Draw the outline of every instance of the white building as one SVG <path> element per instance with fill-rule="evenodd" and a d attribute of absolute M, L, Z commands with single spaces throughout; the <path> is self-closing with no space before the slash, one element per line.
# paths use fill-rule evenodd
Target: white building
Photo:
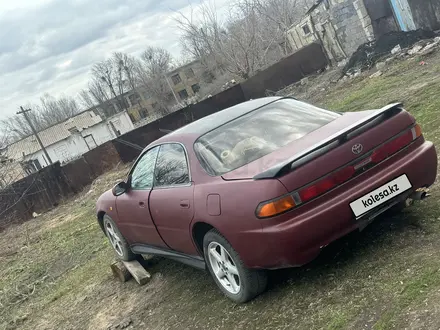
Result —
<path fill-rule="evenodd" d="M 98 115 L 94 111 L 88 110 L 77 115 L 63 122 L 50 127 L 38 133 L 39 136 L 53 163 L 58 162 L 64 164 L 80 157 L 87 152 L 100 145 L 134 129 L 133 124 L 126 110 L 104 120 Z M 21 164 L 25 173 L 29 174 L 49 165 L 49 162 L 38 142 L 35 137 L 31 135 L 8 146 L 4 155 L 18 165 Z"/>

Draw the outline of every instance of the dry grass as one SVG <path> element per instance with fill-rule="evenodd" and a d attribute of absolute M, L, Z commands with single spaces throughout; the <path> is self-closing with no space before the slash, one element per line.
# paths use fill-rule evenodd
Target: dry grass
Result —
<path fill-rule="evenodd" d="M 417 205 L 398 216 L 383 216 L 361 233 L 355 233 L 329 246 L 316 261 L 306 267 L 272 272 L 268 292 L 248 304 L 237 306 L 221 296 L 209 276 L 205 273 L 171 261 L 154 258 L 151 262 L 152 282 L 142 288 L 131 282 L 121 284 L 112 278 L 109 265 L 113 255 L 95 220 L 94 203 L 97 196 L 124 174 L 126 168 L 111 172 L 96 182 L 91 191 L 28 223 L 11 229 L 0 235 L 0 328 L 41 329 L 114 329 L 122 322 L 136 329 L 401 329 L 438 329 L 440 325 L 440 258 L 438 252 L 440 248 L 440 189 L 436 185 L 432 190 L 432 198 Z M 423 126 L 427 138 L 440 143 L 439 120 L 440 55 L 427 58 L 428 66 L 419 67 L 417 59 L 396 63 L 387 70 L 382 77 L 371 79 L 364 77 L 308 93 L 308 99 L 333 109 L 354 110 L 381 106 L 391 101 L 402 100 Z"/>

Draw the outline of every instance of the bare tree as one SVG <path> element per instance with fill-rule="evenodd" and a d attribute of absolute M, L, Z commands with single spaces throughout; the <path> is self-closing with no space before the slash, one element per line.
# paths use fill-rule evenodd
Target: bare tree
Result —
<path fill-rule="evenodd" d="M 134 70 L 136 62 L 135 58 L 127 54 L 119 52 L 115 52 L 112 57 L 115 67 L 117 67 L 118 75 L 118 83 L 119 91 L 122 92 L 127 88 L 134 90 L 136 89 L 136 81 L 134 75 Z"/>
<path fill-rule="evenodd" d="M 182 34 L 181 43 L 184 50 L 195 58 L 200 58 L 208 65 L 214 61 L 215 67 L 224 69 L 234 76 L 246 79 L 262 69 L 275 62 L 288 53 L 287 47 L 280 46 L 285 38 L 285 33 L 297 16 L 295 8 L 296 0 L 271 0 L 267 1 L 255 0 L 238 0 L 230 9 L 228 19 L 223 23 L 217 16 L 215 6 L 210 2 L 204 2 L 197 11 L 191 11 L 190 15 L 180 14 L 176 19 L 178 27 Z"/>
<path fill-rule="evenodd" d="M 78 94 L 79 101 L 83 108 L 88 109 L 92 108 L 96 106 L 96 102 L 93 97 L 91 92 L 90 91 L 86 89 L 82 89 Z"/>
<path fill-rule="evenodd" d="M 102 104 L 109 100 L 110 100 L 111 97 L 104 82 L 100 79 L 92 78 L 92 79 L 88 84 L 88 91 L 90 94 L 93 100 L 99 104 Z"/>
<path fill-rule="evenodd" d="M 200 4 L 200 8 L 196 11 L 191 7 L 190 15 L 184 15 L 181 11 L 175 20 L 181 33 L 181 45 L 184 53 L 191 58 L 201 60 L 207 69 L 214 69 L 222 64 L 222 58 L 216 51 L 216 45 L 220 39 L 220 37 L 225 31 L 225 24 L 218 19 L 215 4 L 210 1 L 205 1 Z"/>
<path fill-rule="evenodd" d="M 40 98 L 41 105 L 38 110 L 40 119 L 45 127 L 50 126 L 63 121 L 73 116 L 79 112 L 80 108 L 77 103 L 76 100 L 71 97 L 62 94 L 59 98 L 56 98 L 47 93 Z"/>
<path fill-rule="evenodd" d="M 172 69 L 172 57 L 170 53 L 166 49 L 158 47 L 153 47 L 149 46 L 142 54 L 141 57 L 141 61 L 142 61 L 147 72 L 151 77 L 163 75 Z"/>
<path fill-rule="evenodd" d="M 122 76 L 118 66 L 115 66 L 115 62 L 111 59 L 107 59 L 107 60 L 97 63 L 92 67 L 92 75 L 93 77 L 92 82 L 96 88 L 98 93 L 97 93 L 99 98 L 106 94 L 105 90 L 103 87 L 107 88 L 110 94 L 116 101 L 120 109 L 127 109 L 127 105 L 123 97 L 124 90 L 123 85 Z M 102 85 L 98 83 L 98 82 L 105 83 Z"/>
<path fill-rule="evenodd" d="M 172 102 L 174 92 L 167 77 L 167 73 L 173 68 L 173 62 L 171 54 L 165 49 L 158 47 L 148 47 L 142 54 L 140 60 L 135 62 L 133 69 L 138 83 L 160 104 L 161 108 L 167 112 Z"/>
<path fill-rule="evenodd" d="M 255 9 L 259 15 L 261 23 L 266 27 L 265 31 L 270 34 L 278 37 L 276 38 L 284 42 L 280 45 L 283 55 L 286 55 L 291 51 L 288 45 L 287 32 L 291 26 L 299 20 L 310 5 L 310 1 L 306 0 L 264 0 L 266 1 L 258 0 L 239 0 L 239 5 L 244 6 L 251 7 Z"/>

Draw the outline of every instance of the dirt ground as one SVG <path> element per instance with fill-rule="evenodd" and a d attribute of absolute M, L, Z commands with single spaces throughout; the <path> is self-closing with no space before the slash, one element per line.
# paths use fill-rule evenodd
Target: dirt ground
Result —
<path fill-rule="evenodd" d="M 355 329 L 440 329 L 440 190 L 438 185 L 433 186 L 431 198 L 417 204 L 397 216 L 384 215 L 362 232 L 356 232 L 327 247 L 313 263 L 301 268 L 270 272 L 269 291 L 247 304 L 237 306 L 222 296 L 207 273 L 162 258 L 152 258 L 148 267 L 153 276 L 151 282 L 141 288 L 133 281 L 122 284 L 113 278 L 109 265 L 114 259 L 111 249 L 95 220 L 94 205 L 96 198 L 126 173 L 128 167 L 122 166 L 100 178 L 80 197 L 67 201 L 57 208 L 25 224 L 11 228 L 0 235 L 0 329 Z M 356 78 L 336 83 L 331 82 L 339 73 L 333 71 L 309 78 L 308 83 L 288 88 L 284 92 L 332 109 L 346 111 L 376 108 L 397 100 L 402 101 L 423 127 L 426 138 L 438 143 L 440 139 L 440 53 L 435 53 L 422 58 L 416 57 L 387 63 L 380 77 L 370 79 L 371 72 L 367 72 Z M 427 65 L 419 65 L 422 59 Z"/>

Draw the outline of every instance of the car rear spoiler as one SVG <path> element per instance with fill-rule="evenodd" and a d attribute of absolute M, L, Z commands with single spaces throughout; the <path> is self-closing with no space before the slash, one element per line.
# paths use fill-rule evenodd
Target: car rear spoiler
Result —
<path fill-rule="evenodd" d="M 301 166 L 335 148 L 341 144 L 360 134 L 395 114 L 403 109 L 403 103 L 395 103 L 386 106 L 374 112 L 373 114 L 330 136 L 326 139 L 295 155 L 289 159 L 272 167 L 265 171 L 254 176 L 253 179 L 257 180 L 275 178 L 283 175 Z"/>

